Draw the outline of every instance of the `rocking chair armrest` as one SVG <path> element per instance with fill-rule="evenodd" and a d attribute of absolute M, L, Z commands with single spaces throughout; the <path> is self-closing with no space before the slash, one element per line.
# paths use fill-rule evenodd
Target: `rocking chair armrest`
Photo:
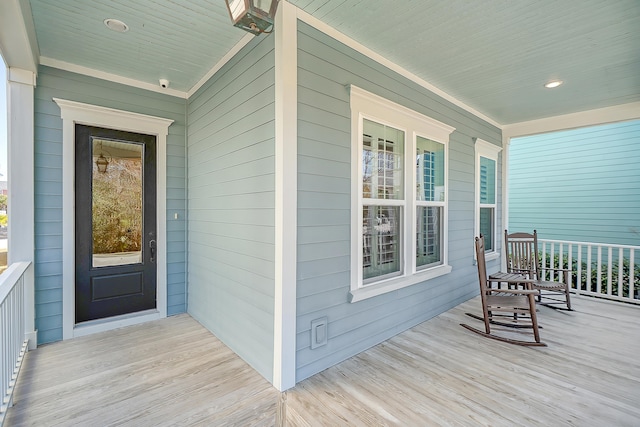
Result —
<path fill-rule="evenodd" d="M 529 294 L 536 296 L 539 294 L 539 290 L 518 289 L 504 289 L 488 288 L 487 291 L 488 292 L 507 293 L 515 295 L 531 295 Z"/>
<path fill-rule="evenodd" d="M 511 268 L 507 271 L 509 271 L 509 273 L 520 274 L 533 274 L 534 272 L 533 270 L 527 269 Z"/>
<path fill-rule="evenodd" d="M 569 269 L 562 268 L 546 267 L 548 268 L 544 269 L 553 275 L 560 272 L 563 274 L 565 282 L 569 282 L 570 278 L 571 270 Z"/>

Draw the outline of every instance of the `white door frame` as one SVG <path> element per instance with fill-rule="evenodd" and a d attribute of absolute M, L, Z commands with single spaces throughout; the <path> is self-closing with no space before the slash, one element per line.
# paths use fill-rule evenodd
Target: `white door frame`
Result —
<path fill-rule="evenodd" d="M 60 106 L 63 123 L 63 165 L 62 190 L 63 200 L 62 204 L 63 214 L 63 340 L 166 317 L 167 311 L 166 237 L 166 140 L 172 120 L 55 98 L 52 99 Z M 157 139 L 157 246 L 158 251 L 157 264 L 157 292 L 156 309 L 83 323 L 76 326 L 75 319 L 75 169 L 75 124 L 80 124 L 146 134 L 155 135 Z"/>

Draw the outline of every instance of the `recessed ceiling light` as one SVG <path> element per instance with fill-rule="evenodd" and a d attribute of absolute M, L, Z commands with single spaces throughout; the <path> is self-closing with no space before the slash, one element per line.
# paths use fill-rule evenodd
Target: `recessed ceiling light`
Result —
<path fill-rule="evenodd" d="M 108 18 L 103 21 L 106 27 L 110 29 L 111 30 L 122 33 L 126 32 L 130 29 L 129 28 L 127 24 L 119 20 L 111 18 Z"/>
<path fill-rule="evenodd" d="M 563 81 L 559 80 L 554 80 L 550 81 L 543 86 L 546 88 L 555 88 L 563 84 Z"/>

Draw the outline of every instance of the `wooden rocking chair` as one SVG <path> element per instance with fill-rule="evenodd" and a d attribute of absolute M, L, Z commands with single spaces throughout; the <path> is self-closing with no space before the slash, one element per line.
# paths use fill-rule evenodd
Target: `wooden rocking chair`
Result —
<path fill-rule="evenodd" d="M 533 234 L 521 232 L 509 234 L 505 229 L 505 248 L 507 272 L 512 273 L 522 274 L 529 278 L 534 280 L 530 285 L 532 289 L 539 291 L 538 299 L 539 303 L 549 306 L 556 304 L 566 305 L 568 310 L 572 310 L 570 298 L 570 277 L 569 270 L 549 267 L 544 270 L 550 271 L 552 280 L 545 280 L 542 274 L 539 256 L 537 238 L 537 231 L 533 230 Z M 559 272 L 563 273 L 563 282 L 553 280 Z"/>
<path fill-rule="evenodd" d="M 484 237 L 475 237 L 475 244 L 483 314 L 482 319 L 485 325 L 485 330 L 483 331 L 466 324 L 460 324 L 465 328 L 486 337 L 514 344 L 526 346 L 547 346 L 540 339 L 535 306 L 535 297 L 539 291 L 528 289 L 506 289 L 492 288 L 486 271 Z M 497 335 L 490 330 L 492 325 L 512 326 L 519 328 L 532 328 L 535 341 L 525 341 L 505 336 Z M 523 283 L 528 284 L 529 280 L 523 277 Z M 472 317 L 476 316 L 466 313 Z"/>

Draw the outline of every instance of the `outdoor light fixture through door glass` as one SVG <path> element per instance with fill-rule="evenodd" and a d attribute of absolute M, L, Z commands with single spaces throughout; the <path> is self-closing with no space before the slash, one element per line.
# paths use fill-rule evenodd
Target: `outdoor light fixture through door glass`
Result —
<path fill-rule="evenodd" d="M 112 157 L 106 158 L 103 153 L 102 142 L 103 141 L 99 141 L 99 151 L 100 153 L 98 157 L 95 162 L 97 168 L 100 173 L 106 173 L 109 164 Z M 95 147 L 95 142 L 94 145 Z"/>
<path fill-rule="evenodd" d="M 275 15 L 279 0 L 225 0 L 228 10 L 234 26 L 257 35 L 263 33 L 271 33 L 272 29 L 267 31 L 274 24 Z"/>

